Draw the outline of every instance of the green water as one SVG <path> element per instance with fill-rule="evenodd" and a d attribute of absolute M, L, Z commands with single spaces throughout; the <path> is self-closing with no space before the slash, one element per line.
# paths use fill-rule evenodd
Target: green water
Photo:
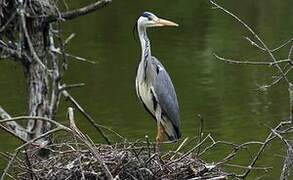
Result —
<path fill-rule="evenodd" d="M 179 28 L 167 28 L 149 29 L 149 34 L 152 47 L 152 54 L 158 58 L 164 65 L 172 78 L 178 97 L 181 113 L 182 132 L 184 137 L 196 137 L 199 121 L 196 114 L 201 114 L 204 118 L 205 125 L 204 129 L 205 133 L 210 133 L 218 140 L 224 140 L 240 143 L 255 140 L 263 140 L 269 131 L 264 125 L 274 126 L 282 119 L 288 118 L 288 98 L 287 87 L 283 82 L 265 92 L 256 91 L 257 87 L 271 81 L 273 71 L 267 67 L 240 66 L 224 64 L 216 60 L 212 55 L 213 51 L 225 57 L 232 57 L 245 60 L 264 60 L 269 58 L 260 53 L 242 37 L 251 35 L 236 22 L 219 11 L 212 10 L 210 5 L 204 0 L 152 0 L 122 1 L 114 0 L 107 8 L 81 18 L 63 23 L 64 39 L 72 33 L 76 33 L 76 37 L 69 43 L 68 52 L 96 61 L 97 65 L 92 65 L 69 60 L 69 68 L 65 77 L 66 84 L 83 82 L 87 85 L 83 88 L 71 90 L 72 94 L 95 119 L 99 123 L 110 127 L 129 139 L 143 138 L 147 135 L 154 140 L 156 127 L 154 122 L 139 103 L 135 93 L 134 84 L 135 75 L 140 56 L 140 45 L 133 38 L 132 29 L 137 17 L 144 11 L 150 11 L 160 16 L 174 21 L 180 24 Z M 225 7 L 235 12 L 256 30 L 270 47 L 275 47 L 291 37 L 293 25 L 293 0 L 262 0 L 256 1 L 252 0 L 240 1 L 226 0 L 221 2 Z M 25 84 L 22 70 L 19 64 L 10 62 L 0 61 L 0 104 L 13 116 L 25 114 L 25 103 L 26 99 Z M 282 156 L 286 151 L 276 142 L 269 147 L 258 165 L 273 166 L 273 169 L 262 179 L 278 179 L 283 160 Z M 11 151 L 20 143 L 0 129 L 0 151 Z M 77 114 L 78 124 L 82 130 L 88 134 L 97 142 L 104 142 L 83 117 Z M 209 162 L 217 161 L 229 152 L 226 148 L 220 147 L 206 155 L 205 159 Z M 64 101 L 57 118 L 66 125 L 65 110 L 70 104 Z M 252 158 L 244 154 L 240 154 L 233 163 L 245 165 Z M 93 1 L 80 1 L 68 2 L 70 7 L 78 7 Z M 258 171 L 251 175 L 248 180 L 259 176 L 263 173 Z M 288 49 L 279 52 L 280 57 L 286 58 Z M 0 162 L 0 167 L 4 168 L 4 162 Z M 252 154 L 256 148 L 251 148 Z"/>

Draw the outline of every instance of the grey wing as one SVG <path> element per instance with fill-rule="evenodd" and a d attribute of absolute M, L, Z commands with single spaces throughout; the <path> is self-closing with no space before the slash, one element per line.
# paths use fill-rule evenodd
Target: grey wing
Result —
<path fill-rule="evenodd" d="M 179 110 L 177 98 L 175 90 L 170 77 L 169 75 L 161 63 L 154 57 L 153 58 L 153 62 L 155 65 L 157 69 L 156 70 L 157 75 L 155 79 L 153 84 L 155 92 L 162 110 L 163 116 L 165 115 L 171 122 L 176 129 L 179 128 L 179 123 L 180 119 L 179 114 Z"/>

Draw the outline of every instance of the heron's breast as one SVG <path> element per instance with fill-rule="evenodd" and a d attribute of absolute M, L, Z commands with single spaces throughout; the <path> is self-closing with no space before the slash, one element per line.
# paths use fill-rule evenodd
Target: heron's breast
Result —
<path fill-rule="evenodd" d="M 137 90 L 139 94 L 137 95 L 139 95 L 141 100 L 150 111 L 150 112 L 154 114 L 155 112 L 154 108 L 153 107 L 153 102 L 151 93 L 150 88 L 146 83 L 138 83 L 137 86 L 138 84 Z"/>

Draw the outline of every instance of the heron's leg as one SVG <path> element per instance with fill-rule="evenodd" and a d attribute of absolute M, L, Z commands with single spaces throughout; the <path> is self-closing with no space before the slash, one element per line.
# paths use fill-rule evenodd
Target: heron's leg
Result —
<path fill-rule="evenodd" d="M 157 153 L 160 153 L 160 147 L 162 140 L 163 142 L 164 134 L 164 130 L 160 123 L 161 122 L 157 122 L 157 129 L 156 144 L 156 149 Z"/>
<path fill-rule="evenodd" d="M 160 151 L 160 145 L 163 140 L 164 136 L 164 130 L 161 124 L 161 109 L 159 105 L 158 105 L 156 110 L 155 113 L 156 118 L 157 122 L 157 129 L 156 144 L 156 149 L 159 154 Z"/>
<path fill-rule="evenodd" d="M 157 126 L 157 132 L 156 143 L 159 144 L 163 141 L 164 135 L 164 130 L 160 123 L 158 121 Z"/>

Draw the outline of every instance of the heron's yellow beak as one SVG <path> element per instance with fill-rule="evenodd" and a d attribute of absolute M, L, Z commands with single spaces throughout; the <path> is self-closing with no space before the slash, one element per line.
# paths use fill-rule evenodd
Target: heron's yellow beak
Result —
<path fill-rule="evenodd" d="M 155 21 L 154 27 L 155 26 L 159 26 L 157 27 L 166 26 L 173 26 L 178 27 L 179 25 L 177 23 L 167 20 L 159 18 Z"/>

